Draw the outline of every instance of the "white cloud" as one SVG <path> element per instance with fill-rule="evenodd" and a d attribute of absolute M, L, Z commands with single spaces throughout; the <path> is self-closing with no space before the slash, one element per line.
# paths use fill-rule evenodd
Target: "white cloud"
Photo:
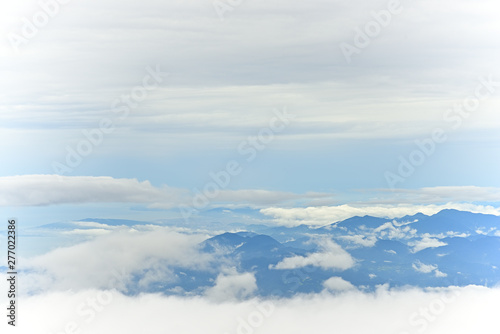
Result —
<path fill-rule="evenodd" d="M 413 247 L 412 252 L 416 253 L 427 248 L 435 248 L 445 246 L 448 244 L 444 242 L 434 238 L 432 238 L 428 236 L 425 236 L 420 240 L 408 243 L 408 245 Z"/>
<path fill-rule="evenodd" d="M 241 190 L 221 190 L 218 196 L 214 198 L 214 202 L 221 202 L 238 203 L 258 205 L 258 206 L 265 205 L 273 205 L 277 203 L 292 201 L 312 200 L 317 199 L 328 198 L 332 196 L 331 194 L 311 192 L 303 194 L 297 194 L 289 192 L 261 190 L 257 189 L 249 190 L 243 189 Z"/>
<path fill-rule="evenodd" d="M 66 204 L 116 203 L 142 204 L 149 208 L 173 209 L 181 205 L 193 205 L 193 195 L 189 190 L 165 186 L 155 187 L 148 181 L 139 181 L 135 179 L 122 179 L 110 177 L 38 175 L 1 176 L 0 206 L 8 207 L 15 206 L 42 206 Z M 311 192 L 302 194 L 288 192 L 253 189 L 228 190 L 224 189 L 214 198 L 209 199 L 208 206 L 244 206 L 259 207 L 273 205 L 261 210 L 261 213 L 272 218 L 278 225 L 293 226 L 304 224 L 315 226 L 322 226 L 355 216 L 369 215 L 391 219 L 420 212 L 430 215 L 438 212 L 443 209 L 456 209 L 475 212 L 500 215 L 500 210 L 492 207 L 463 203 L 450 203 L 443 205 L 360 205 L 356 206 L 350 205 L 284 208 L 275 205 L 296 204 L 332 198 L 332 194 Z M 407 226 L 391 227 L 388 222 L 384 227 L 389 231 L 379 231 L 389 238 L 405 238 L 415 232 Z"/>
<path fill-rule="evenodd" d="M 97 222 L 89 221 L 72 221 L 71 224 L 74 224 L 78 226 L 87 227 L 91 227 L 103 229 L 114 229 L 118 227 L 114 226 Z"/>
<path fill-rule="evenodd" d="M 418 272 L 425 273 L 430 273 L 434 272 L 435 276 L 436 277 L 441 278 L 449 276 L 445 273 L 444 273 L 439 270 L 437 265 L 429 265 L 425 264 L 420 261 L 417 261 L 412 264 L 413 269 Z"/>
<path fill-rule="evenodd" d="M 254 273 L 239 273 L 234 269 L 228 269 L 219 274 L 215 282 L 215 285 L 206 290 L 205 296 L 211 300 L 220 302 L 221 301 L 241 300 L 252 296 L 257 289 L 256 279 Z"/>
<path fill-rule="evenodd" d="M 369 215 L 383 218 L 392 219 L 414 214 L 421 213 L 428 215 L 432 215 L 444 209 L 454 209 L 479 213 L 500 215 L 500 209 L 494 208 L 490 206 L 486 206 L 463 203 L 449 203 L 442 205 L 389 205 L 385 204 L 377 205 L 364 205 L 356 206 L 344 204 L 345 205 L 298 208 L 288 208 L 274 207 L 262 209 L 262 213 L 273 218 L 276 224 L 287 226 L 297 226 L 303 224 L 314 226 L 322 226 L 347 219 L 356 216 L 362 216 Z"/>
<path fill-rule="evenodd" d="M 445 277 L 449 276 L 447 274 L 440 271 L 436 269 L 435 272 L 435 276 L 438 277 Z"/>
<path fill-rule="evenodd" d="M 424 264 L 419 261 L 416 262 L 412 264 L 412 266 L 415 271 L 423 273 L 430 273 L 437 269 L 437 266 L 433 265 L 428 265 Z"/>
<path fill-rule="evenodd" d="M 476 229 L 475 233 L 476 232 L 477 234 L 486 235 L 487 235 L 496 230 L 498 228 L 493 227 L 488 230 L 484 229 L 486 228 L 482 228 Z"/>
<path fill-rule="evenodd" d="M 16 176 L 0 177 L 0 182 L 3 186 L 0 190 L 0 206 L 39 206 L 60 204 L 107 203 L 149 203 L 160 202 L 164 205 L 171 203 L 170 208 L 181 201 L 184 191 L 168 187 L 156 188 L 147 181 L 140 182 L 136 179 L 118 179 L 110 177 L 39 175 L 24 175 Z"/>
<path fill-rule="evenodd" d="M 89 119 L 88 110 L 69 113 L 64 112 L 69 103 L 95 107 L 107 104 L 126 86 L 133 85 L 141 66 L 154 59 L 160 59 L 178 73 L 171 79 L 176 83 L 151 100 L 144 112 L 136 113 L 128 124 L 141 131 L 170 129 L 178 139 L 186 130 L 193 134 L 205 125 L 207 133 L 224 127 L 229 137 L 233 129 L 257 122 L 252 117 L 262 104 L 281 99 L 296 104 L 303 113 L 306 125 L 322 123 L 326 129 L 336 126 L 339 131 L 317 131 L 318 126 L 304 126 L 308 136 L 382 137 L 424 134 L 433 124 L 433 110 L 441 106 L 444 98 L 453 99 L 446 94 L 439 101 L 422 93 L 433 88 L 437 91 L 456 91 L 468 65 L 481 64 L 488 68 L 495 68 L 494 53 L 466 53 L 473 45 L 477 49 L 492 48 L 491 43 L 484 37 L 495 33 L 500 28 L 484 0 L 473 8 L 466 1 L 446 12 L 427 2 L 415 3 L 403 14 L 406 20 L 393 21 L 384 40 L 378 39 L 370 57 L 361 54 L 355 63 L 348 65 L 338 47 L 341 42 L 352 42 L 354 35 L 352 29 L 373 20 L 367 12 L 375 8 L 370 1 L 362 1 L 356 4 L 320 1 L 310 3 L 277 1 L 238 6 L 227 13 L 225 22 L 221 22 L 212 4 L 197 0 L 187 2 L 146 0 L 142 7 L 130 2 L 107 0 L 100 3 L 68 4 L 27 46 L 22 46 L 22 62 L 6 40 L 0 47 L 5 58 L 3 71 L 14 74 L 0 87 L 2 92 L 10 90 L 7 106 L 17 105 L 16 113 L 0 114 L 15 125 L 27 127 L 39 120 L 42 124 L 75 125 L 80 121 Z M 3 34 L 20 31 L 23 23 L 17 18 L 33 15 L 40 7 L 27 5 L 25 9 L 15 6 L 2 7 Z M 66 94 L 48 94 L 39 87 L 48 71 L 54 78 L 55 92 L 65 89 Z M 449 38 L 449 29 L 436 29 L 443 21 L 467 39 Z M 469 26 L 463 18 L 472 19 L 464 13 L 474 12 L 482 20 Z M 112 27 L 101 17 L 108 17 L 114 12 L 118 18 Z M 325 66 L 310 66 L 310 64 L 330 64 L 336 68 L 336 77 Z M 420 29 L 409 40 L 407 35 L 417 24 Z M 477 127 L 490 127 L 497 122 L 482 121 Z M 422 26 L 421 12 L 432 13 Z M 423 63 L 417 60 L 432 54 L 432 61 Z M 39 99 L 46 103 L 36 106 L 26 103 Z M 358 66 L 371 68 L 376 72 L 357 71 Z M 54 54 L 72 62 L 55 62 Z M 494 119 L 498 117 L 493 111 L 482 110 Z M 399 96 L 388 101 L 379 96 Z M 455 56 L 456 63 L 442 62 Z M 72 42 L 72 48 L 64 47 L 67 40 Z M 432 87 L 421 83 L 428 81 L 432 78 Z M 204 51 L 203 59 L 197 56 L 200 49 Z M 377 113 L 372 112 L 374 103 L 378 104 Z M 349 82 L 339 85 L 338 77 Z M 116 59 L 115 50 L 120 50 L 121 57 Z M 294 56 L 283 57 L 282 50 Z M 85 24 L 92 24 L 93 30 L 86 29 Z M 419 76 L 407 75 L 410 69 Z M 436 88 L 436 78 L 443 79 Z M 450 44 L 438 43 L 447 38 Z M 92 59 L 87 54 L 100 54 Z M 32 98 L 23 100 L 24 93 Z M 296 30 L 302 24 L 308 28 Z M 464 51 L 456 54 L 456 48 Z M 181 111 L 176 117 L 174 110 Z"/>
<path fill-rule="evenodd" d="M 500 290 L 476 286 L 462 288 L 457 287 L 422 290 L 417 289 L 403 290 L 392 290 L 380 289 L 375 293 L 367 294 L 356 291 L 347 291 L 341 294 L 331 295 L 299 296 L 292 299 L 278 300 L 215 303 L 203 298 L 182 298 L 148 294 L 131 297 L 113 291 L 109 294 L 98 290 L 89 290 L 78 292 L 62 292 L 23 297 L 19 301 L 23 311 L 16 328 L 11 328 L 3 321 L 0 326 L 4 334 L 54 333 L 65 332 L 67 326 L 73 325 L 83 333 L 102 334 L 113 332 L 122 334 L 163 332 L 199 334 L 242 333 L 258 332 L 262 334 L 281 333 L 412 333 L 425 332 L 431 334 L 468 334 L 476 332 L 491 334 L 497 334 L 497 313 L 500 308 Z M 88 302 L 95 301 L 96 310 Z M 4 302 L 5 298 L 2 293 L 0 302 Z"/>
<path fill-rule="evenodd" d="M 389 240 L 396 239 L 402 239 L 414 237 L 417 233 L 417 230 L 413 229 L 409 226 L 405 225 L 395 226 L 394 222 L 388 222 L 374 229 L 374 231 L 379 237 L 384 238 L 391 239 Z"/>
<path fill-rule="evenodd" d="M 311 265 L 326 269 L 345 270 L 351 268 L 355 265 L 355 261 L 348 252 L 345 251 L 342 247 L 330 240 L 325 238 L 323 238 L 316 241 L 322 250 L 319 252 L 309 254 L 306 256 L 297 256 L 289 257 L 284 259 L 274 266 L 270 266 L 271 269 L 295 269 Z"/>
<path fill-rule="evenodd" d="M 374 247 L 377 241 L 377 238 L 373 236 L 355 235 L 349 235 L 345 236 L 340 236 L 339 238 L 353 243 L 364 247 Z"/>
<path fill-rule="evenodd" d="M 134 203 L 145 204 L 148 208 L 171 209 L 181 205 L 193 205 L 193 199 L 195 195 L 186 189 L 174 188 L 166 186 L 158 187 L 153 186 L 149 181 L 139 181 L 135 179 L 120 179 L 107 176 L 94 177 L 90 176 L 29 175 L 0 177 L 1 188 L 0 189 L 0 206 L 41 206 L 65 204 L 106 203 Z M 303 194 L 297 194 L 288 192 L 253 189 L 228 190 L 220 188 L 215 198 L 208 197 L 208 207 L 223 203 L 230 206 L 239 205 L 251 206 L 274 205 L 289 202 L 311 200 L 332 196 L 328 194 L 311 192 Z"/>
<path fill-rule="evenodd" d="M 128 228 L 117 229 L 106 234 L 73 246 L 56 249 L 45 254 L 24 260 L 24 267 L 29 270 L 24 277 L 24 283 L 25 291 L 44 291 L 52 289 L 64 290 L 69 289 L 77 290 L 91 288 L 116 288 L 124 291 L 134 273 L 141 273 L 142 277 L 140 284 L 144 285 L 152 282 L 155 277 L 158 281 L 175 280 L 168 269 L 172 266 L 209 270 L 214 259 L 208 254 L 200 253 L 197 245 L 208 237 L 206 235 L 177 233 L 168 228 L 149 226 L 140 231 Z"/>
<path fill-rule="evenodd" d="M 323 287 L 328 291 L 334 292 L 345 291 L 354 290 L 356 289 L 354 285 L 340 277 L 332 277 L 323 282 Z"/>
<path fill-rule="evenodd" d="M 463 233 L 453 231 L 449 231 L 445 234 L 449 237 L 455 237 L 466 238 L 470 236 L 470 233 L 461 232 Z"/>
<path fill-rule="evenodd" d="M 392 223 L 391 222 L 387 222 L 382 225 L 374 229 L 374 232 L 380 232 L 387 229 L 394 229 L 394 227 Z"/>
<path fill-rule="evenodd" d="M 111 232 L 110 230 L 104 229 L 74 229 L 70 231 L 62 231 L 61 233 L 64 235 L 84 235 L 95 236 L 107 234 Z"/>
<path fill-rule="evenodd" d="M 462 186 L 439 186 L 435 187 L 428 187 L 417 189 L 396 189 L 384 190 L 391 195 L 391 198 L 397 198 L 399 203 L 435 203 L 480 202 L 500 202 L 500 188 L 494 187 Z"/>

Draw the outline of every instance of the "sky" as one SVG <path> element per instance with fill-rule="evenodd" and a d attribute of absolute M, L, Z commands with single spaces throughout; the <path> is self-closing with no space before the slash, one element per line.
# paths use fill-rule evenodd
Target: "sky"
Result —
<path fill-rule="evenodd" d="M 493 0 L 349 0 L 202 0 L 85 0 L 0 1 L 0 220 L 16 217 L 24 234 L 20 241 L 23 267 L 19 333 L 134 333 L 146 330 L 150 333 L 334 333 L 492 333 L 500 289 L 475 286 L 432 289 L 378 287 L 375 293 L 363 293 L 335 274 L 324 282 L 324 291 L 314 295 L 298 295 L 288 300 L 261 300 L 252 297 L 257 287 L 255 274 L 225 267 L 201 296 L 182 298 L 152 294 L 124 295 L 120 289 L 132 273 L 142 272 L 141 287 L 153 281 L 175 279 L 168 266 L 182 265 L 189 269 L 209 267 L 216 260 L 198 251 L 197 244 L 219 232 L 211 220 L 296 226 L 302 224 L 319 227 L 357 215 L 396 218 L 421 212 L 430 215 L 446 208 L 500 215 L 500 123 L 499 4 Z M 66 238 L 30 234 L 36 226 L 58 222 L 72 222 L 86 218 L 133 219 L 161 223 L 131 228 L 99 225 L 82 237 L 84 230 L 62 231 Z M 327 268 L 350 268 L 353 258 L 336 244 L 325 241 L 319 254 L 287 258 L 275 266 L 290 269 L 311 265 Z M 440 274 L 437 267 L 417 262 L 415 271 Z M 7 282 L 2 275 L 0 289 L 5 292 Z M 415 250 L 431 246 L 415 243 Z M 42 249 L 36 256 L 24 256 Z M 0 303 L 8 301 L 2 292 Z M 357 242 L 374 243 L 369 238 Z"/>
<path fill-rule="evenodd" d="M 342 217 L 384 206 L 382 215 L 393 216 L 396 207 L 402 214 L 448 207 L 498 214 L 500 189 L 499 168 L 500 87 L 499 40 L 498 5 L 493 1 L 319 1 L 142 1 L 54 1 L 2 3 L 0 9 L 0 155 L 0 203 L 2 215 L 18 217 L 27 227 L 62 220 L 86 218 L 90 212 L 101 217 L 158 219 L 191 216 L 189 212 L 221 206 L 257 208 L 272 217 L 283 210 L 348 211 Z"/>

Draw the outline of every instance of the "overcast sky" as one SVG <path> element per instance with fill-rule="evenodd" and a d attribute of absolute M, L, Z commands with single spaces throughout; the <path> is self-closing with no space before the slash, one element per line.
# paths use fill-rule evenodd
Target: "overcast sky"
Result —
<path fill-rule="evenodd" d="M 494 1 L 325 1 L 242 0 L 231 5 L 224 1 L 176 0 L 115 1 L 105 0 L 46 5 L 44 10 L 37 1 L 3 2 L 0 6 L 0 203 L 3 213 L 22 217 L 36 206 L 51 206 L 46 216 L 83 218 L 82 205 L 101 204 L 94 212 L 113 217 L 136 205 L 151 209 L 172 209 L 180 205 L 192 206 L 194 195 L 212 181 L 210 174 L 226 170 L 231 161 L 234 174 L 212 202 L 260 207 L 398 204 L 433 205 L 469 202 L 490 206 L 486 211 L 499 207 L 500 134 L 500 85 L 498 4 Z M 124 204 L 118 209 L 103 209 L 114 202 Z M 65 174 L 56 181 L 52 174 Z"/>

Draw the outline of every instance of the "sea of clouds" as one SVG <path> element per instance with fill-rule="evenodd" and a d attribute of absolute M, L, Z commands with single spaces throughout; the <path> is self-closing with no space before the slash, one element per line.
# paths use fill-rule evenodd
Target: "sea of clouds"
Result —
<path fill-rule="evenodd" d="M 262 299 L 254 296 L 256 282 L 253 273 L 242 273 L 207 254 L 201 253 L 197 245 L 210 236 L 199 233 L 181 233 L 171 228 L 152 226 L 139 228 L 123 227 L 69 247 L 57 248 L 43 255 L 22 259 L 23 269 L 18 279 L 18 316 L 16 329 L 7 325 L 7 317 L 1 322 L 2 333 L 58 334 L 141 333 L 237 334 L 268 333 L 380 333 L 388 334 L 439 333 L 498 333 L 497 313 L 500 308 L 500 289 L 477 286 L 419 289 L 411 287 L 394 289 L 385 284 L 372 293 L 359 291 L 348 282 L 334 276 L 324 282 L 324 290 L 317 294 L 298 294 L 290 299 Z M 129 295 L 125 287 L 134 273 L 144 273 L 140 281 L 147 286 L 148 280 L 178 280 L 168 268 L 179 265 L 193 269 L 216 270 L 220 272 L 212 286 L 195 296 L 183 297 L 149 293 Z M 7 281 L 3 273 L 0 285 L 1 291 L 7 291 Z M 6 315 L 7 298 L 3 293 L 0 300 Z"/>
<path fill-rule="evenodd" d="M 187 333 L 219 334 L 252 333 L 390 333 L 398 334 L 429 333 L 498 333 L 497 313 L 500 306 L 500 289 L 491 289 L 475 286 L 461 288 L 436 289 L 426 291 L 410 288 L 396 291 L 381 287 L 377 292 L 370 294 L 353 291 L 335 295 L 327 293 L 297 296 L 292 299 L 272 300 L 253 299 L 242 301 L 215 302 L 205 297 L 195 297 L 185 298 L 148 294 L 131 297 L 112 290 L 94 290 L 51 292 L 20 299 L 18 327 L 5 329 L 5 322 L 1 333 L 93 333 Z"/>

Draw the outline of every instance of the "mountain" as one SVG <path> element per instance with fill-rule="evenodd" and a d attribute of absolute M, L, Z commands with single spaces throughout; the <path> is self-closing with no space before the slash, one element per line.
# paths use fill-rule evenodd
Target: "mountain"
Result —
<path fill-rule="evenodd" d="M 354 216 L 356 217 L 349 218 L 343 221 L 329 225 L 336 228 L 344 228 L 351 229 L 355 228 L 359 229 L 364 227 L 371 228 L 376 228 L 382 225 L 387 222 L 387 219 L 370 216 L 362 216 L 364 217 Z"/>
<path fill-rule="evenodd" d="M 70 222 L 61 222 L 48 224 L 39 226 L 38 229 L 61 230 L 85 229 L 105 228 L 108 226 L 128 226 L 128 227 L 140 225 L 160 225 L 157 223 L 131 220 L 121 219 L 111 219 L 89 218 L 84 219 Z"/>
<path fill-rule="evenodd" d="M 477 231 L 482 229 L 485 232 L 500 228 L 499 220 L 498 216 L 460 211 L 447 209 L 448 210 L 443 210 L 432 216 L 421 217 L 418 221 L 418 225 L 417 230 L 421 233 L 429 233 L 433 234 L 446 233 L 453 231 L 463 233 L 477 234 Z"/>
<path fill-rule="evenodd" d="M 304 225 L 292 227 L 258 225 L 246 225 L 245 231 L 233 233 L 227 232 L 216 235 L 199 244 L 199 251 L 210 255 L 213 260 L 210 269 L 190 269 L 180 265 L 167 267 L 173 278 L 167 282 L 159 279 L 146 286 L 140 284 L 142 276 L 147 275 L 148 269 L 136 274 L 127 288 L 129 293 L 154 292 L 194 295 L 201 294 L 214 285 L 219 275 L 230 268 L 238 273 L 250 273 L 256 277 L 257 295 L 266 296 L 272 295 L 288 297 L 298 293 L 321 292 L 324 288 L 323 283 L 332 276 L 340 277 L 362 290 L 374 290 L 379 283 L 394 286 L 442 287 L 453 285 L 462 286 L 472 284 L 491 286 L 500 281 L 500 217 L 454 210 L 444 210 L 430 216 L 419 213 L 414 215 L 393 219 L 368 216 L 354 217 L 320 228 L 314 228 Z M 125 220 L 85 219 L 77 222 L 43 225 L 44 229 L 70 229 L 95 228 L 99 226 L 132 226 L 151 223 Z M 228 221 L 228 226 L 234 226 L 241 223 Z"/>

